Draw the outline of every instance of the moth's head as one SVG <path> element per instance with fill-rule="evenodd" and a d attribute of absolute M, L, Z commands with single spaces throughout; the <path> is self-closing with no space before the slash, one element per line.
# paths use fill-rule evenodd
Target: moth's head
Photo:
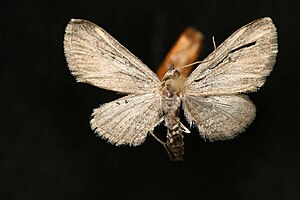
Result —
<path fill-rule="evenodd" d="M 182 95 L 184 92 L 184 79 L 180 78 L 180 72 L 176 69 L 175 68 L 173 64 L 171 64 L 169 69 L 165 74 L 161 85 L 162 89 L 166 88 L 168 90 L 172 90 L 178 92 L 177 95 L 182 96 Z"/>
<path fill-rule="evenodd" d="M 163 80 L 172 79 L 176 79 L 180 77 L 180 74 L 178 70 L 176 70 L 173 64 L 171 64 L 169 69 L 165 74 L 163 78 Z"/>

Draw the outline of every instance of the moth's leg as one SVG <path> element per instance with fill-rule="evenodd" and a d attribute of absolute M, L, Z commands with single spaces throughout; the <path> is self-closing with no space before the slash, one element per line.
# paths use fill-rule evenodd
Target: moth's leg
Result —
<path fill-rule="evenodd" d="M 168 154 L 169 158 L 173 161 L 174 159 L 173 155 L 171 153 L 168 148 L 167 149 L 166 143 L 161 140 L 151 131 L 150 134 L 164 147 Z M 163 122 L 164 121 L 164 117 L 161 117 L 160 119 L 155 126 L 156 126 Z M 189 130 L 183 125 L 182 125 L 184 128 L 185 131 L 186 129 L 189 133 Z"/>
<path fill-rule="evenodd" d="M 185 133 L 190 133 L 190 130 L 186 127 L 180 122 L 180 126 L 182 131 Z"/>
<path fill-rule="evenodd" d="M 150 133 L 157 141 L 163 145 L 165 145 L 165 142 L 162 141 L 155 135 L 154 134 L 152 131 Z M 154 127 L 158 126 L 160 124 L 164 121 L 164 117 L 165 116 L 161 117 L 157 123 L 156 123 Z"/>
<path fill-rule="evenodd" d="M 151 135 L 161 144 L 162 144 L 162 145 L 165 149 L 167 151 L 168 155 L 171 160 L 174 160 L 173 156 L 167 147 L 165 142 L 161 141 L 154 133 L 150 132 Z"/>
<path fill-rule="evenodd" d="M 164 146 L 165 146 L 165 142 L 164 142 L 157 137 L 153 132 L 150 132 L 151 135 L 160 143 Z"/>

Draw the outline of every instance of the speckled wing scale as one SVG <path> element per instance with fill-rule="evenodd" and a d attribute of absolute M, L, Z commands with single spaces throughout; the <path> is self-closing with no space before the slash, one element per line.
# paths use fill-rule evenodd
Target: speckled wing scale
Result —
<path fill-rule="evenodd" d="M 129 95 L 105 104 L 94 110 L 92 115 L 91 126 L 99 136 L 116 145 L 140 145 L 145 139 L 148 133 L 152 134 L 166 149 L 172 160 L 183 160 L 184 149 L 183 134 L 190 132 L 180 121 L 178 114 L 181 104 L 188 122 L 197 126 L 202 137 L 211 141 L 228 139 L 232 138 L 245 129 L 255 117 L 255 107 L 246 95 L 239 93 L 255 91 L 264 84 L 266 78 L 272 70 L 277 52 L 277 38 L 276 29 L 270 18 L 263 18 L 252 22 L 238 30 L 224 42 L 210 55 L 204 60 L 184 82 L 177 77 L 181 74 L 171 66 L 161 83 L 151 70 L 117 41 L 100 27 L 86 20 L 72 19 L 67 26 L 64 41 L 65 54 L 69 69 L 79 82 L 87 83 L 105 89 Z M 162 142 L 153 133 L 154 128 L 162 122 L 168 129 L 166 142 Z"/>

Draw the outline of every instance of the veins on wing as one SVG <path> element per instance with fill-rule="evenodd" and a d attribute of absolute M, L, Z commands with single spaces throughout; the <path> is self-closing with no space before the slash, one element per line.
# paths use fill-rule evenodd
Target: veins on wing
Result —
<path fill-rule="evenodd" d="M 204 79 L 205 79 L 207 75 L 211 73 L 212 70 L 218 68 L 218 66 L 222 63 L 224 63 L 228 58 L 228 62 L 233 62 L 233 60 L 231 60 L 231 56 L 236 53 L 244 49 L 249 48 L 255 45 L 256 43 L 256 41 L 252 42 L 246 44 L 233 49 L 227 53 L 227 55 L 217 63 L 213 65 L 212 65 L 206 70 L 204 75 L 203 76 L 199 78 L 194 80 L 194 82 L 199 82 Z"/>

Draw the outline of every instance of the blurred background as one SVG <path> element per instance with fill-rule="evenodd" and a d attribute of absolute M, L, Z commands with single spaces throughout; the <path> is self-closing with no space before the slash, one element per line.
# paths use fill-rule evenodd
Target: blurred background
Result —
<path fill-rule="evenodd" d="M 115 0 L 55 1 L 12 0 L 1 2 L 1 50 L 0 83 L 1 87 L 0 110 L 0 199 L 207 199 L 262 199 L 299 199 L 300 172 L 299 145 L 300 134 L 299 81 L 299 8 L 297 1 L 244 0 L 228 1 L 204 0 L 126 1 Z M 136 147 L 114 146 L 96 136 L 90 128 L 89 123 L 92 110 L 101 104 L 116 99 L 121 95 L 84 84 L 77 83 L 67 68 L 63 50 L 64 29 L 71 18 L 80 18 L 89 20 L 102 27 L 151 68 L 155 71 L 179 35 L 186 27 L 193 26 L 202 31 L 206 38 L 200 61 L 214 49 L 210 38 L 214 35 L 217 46 L 237 29 L 251 21 L 266 16 L 271 17 L 278 29 L 279 51 L 276 64 L 265 85 L 256 93 L 248 94 L 257 107 L 257 117 L 244 133 L 232 140 L 212 143 L 204 141 L 199 135 L 196 128 L 192 128 L 192 134 L 185 134 L 185 160 L 181 162 L 171 162 L 162 146 L 149 135 L 143 145 Z M 157 135 L 165 135 L 165 129 L 162 125 L 154 130 Z"/>

